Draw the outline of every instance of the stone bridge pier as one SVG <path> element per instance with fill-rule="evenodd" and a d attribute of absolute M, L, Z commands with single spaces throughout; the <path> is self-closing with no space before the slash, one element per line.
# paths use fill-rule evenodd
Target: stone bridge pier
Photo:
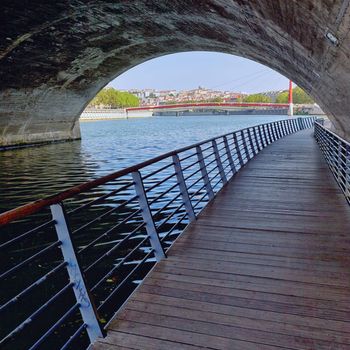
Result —
<path fill-rule="evenodd" d="M 336 130 L 342 136 L 350 140 L 350 0 L 201 0 L 195 1 L 173 0 L 141 0 L 131 1 L 85 0 L 30 1 L 6 0 L 0 4 L 0 147 L 58 140 L 71 140 L 80 138 L 79 115 L 96 93 L 115 77 L 130 68 L 149 59 L 171 53 L 197 50 L 214 51 L 243 56 L 269 66 L 292 80 L 308 92 L 329 116 Z"/>

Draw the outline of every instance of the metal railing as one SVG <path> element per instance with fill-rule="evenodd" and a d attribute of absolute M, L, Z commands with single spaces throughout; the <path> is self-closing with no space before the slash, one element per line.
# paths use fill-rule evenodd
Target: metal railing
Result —
<path fill-rule="evenodd" d="M 323 120 L 317 120 L 314 127 L 315 129 L 314 135 L 317 142 L 327 162 L 327 163 L 339 186 L 343 192 L 349 204 L 350 204 L 350 143 L 340 137 L 325 127 L 323 125 Z"/>
<path fill-rule="evenodd" d="M 1 304 L 1 338 L 0 345 L 2 349 L 78 349 L 86 347 L 98 337 L 104 336 L 104 330 L 109 321 L 158 260 L 164 259 L 169 248 L 188 223 L 195 220 L 202 209 L 231 178 L 251 159 L 268 145 L 284 136 L 313 126 L 314 117 L 283 120 L 247 128 L 204 141 L 160 156 L 142 163 L 75 187 L 58 194 L 0 214 L 1 236 L 1 270 L 0 274 L 2 289 Z"/>

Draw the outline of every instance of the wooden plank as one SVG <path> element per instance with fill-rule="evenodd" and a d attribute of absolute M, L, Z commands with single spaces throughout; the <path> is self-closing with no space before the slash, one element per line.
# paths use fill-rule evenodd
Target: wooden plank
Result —
<path fill-rule="evenodd" d="M 297 336 L 319 340 L 328 341 L 331 339 L 336 342 L 344 344 L 350 344 L 350 332 L 346 332 L 347 329 L 329 330 L 326 320 L 322 322 L 316 318 L 307 318 L 312 323 L 306 324 L 299 321 L 298 323 L 286 322 L 285 318 L 278 321 L 273 320 L 269 317 L 259 318 L 256 313 L 250 317 L 243 313 L 239 315 L 235 312 L 231 314 L 217 312 L 216 305 L 206 303 L 205 305 L 201 304 L 204 308 L 206 305 L 205 311 L 201 309 L 194 309 L 187 303 L 172 305 L 157 304 L 152 301 L 145 302 L 136 300 L 131 300 L 124 310 L 131 310 L 136 313 L 141 313 L 140 320 L 143 313 L 148 313 L 160 315 L 167 317 L 173 317 L 196 321 L 241 328 L 276 333 L 283 335 Z M 125 318 L 130 312 L 124 311 Z M 123 319 L 123 314 L 121 313 L 119 318 Z M 184 307 L 185 304 L 189 307 Z"/>
<path fill-rule="evenodd" d="M 253 350 L 280 350 L 282 347 L 258 343 L 252 338 L 252 341 L 243 341 L 239 339 L 234 339 L 203 333 L 199 333 L 190 328 L 182 329 L 185 325 L 181 325 L 182 319 L 175 320 L 180 324 L 180 328 L 161 327 L 155 318 L 155 322 L 149 324 L 132 321 L 118 319 L 115 326 L 118 330 L 117 332 L 123 332 L 124 337 L 126 337 L 130 334 L 134 334 L 146 337 L 151 345 L 154 338 L 157 339 L 169 341 L 173 343 L 173 346 L 168 348 L 163 347 L 162 349 L 174 349 L 178 350 L 187 349 L 183 346 L 191 345 L 198 349 L 215 349 L 222 350 L 226 349 Z M 108 338 L 110 342 L 115 342 L 115 331 L 111 330 Z M 158 349 L 155 347 L 151 349 Z"/>
<path fill-rule="evenodd" d="M 135 349 L 212 349 L 267 350 L 289 349 L 302 350 L 350 349 L 350 210 L 308 129 L 307 130 L 289 136 L 274 143 L 260 153 L 238 173 L 187 229 L 168 252 L 168 257 L 157 265 L 110 324 L 108 335 L 93 346 L 94 350 Z"/>
<path fill-rule="evenodd" d="M 129 303 L 133 303 L 139 301 L 146 303 L 171 306 L 175 306 L 179 308 L 186 308 L 192 310 L 200 310 L 206 312 L 213 312 L 225 315 L 234 315 L 240 317 L 240 316 L 261 321 L 270 320 L 275 322 L 292 324 L 297 325 L 311 326 L 316 328 L 332 330 L 340 332 L 345 336 L 349 335 L 347 323 L 342 321 L 327 320 L 327 322 L 323 319 L 315 317 L 300 316 L 298 315 L 254 309 L 247 307 L 243 307 L 229 306 L 224 304 L 205 302 L 180 298 L 179 296 L 173 297 L 165 296 L 158 294 L 151 294 L 143 292 L 139 292 Z"/>
<path fill-rule="evenodd" d="M 301 316 L 322 318 L 328 320 L 336 320 L 346 322 L 348 322 L 349 316 L 349 312 L 340 310 L 331 309 L 331 303 L 328 309 L 319 307 L 317 307 L 317 300 L 310 302 L 308 306 L 284 303 L 276 301 L 272 302 L 256 299 L 240 298 L 235 295 L 234 291 L 228 289 L 220 288 L 219 287 L 215 293 L 208 293 L 203 286 L 200 291 L 198 287 L 195 291 L 191 290 L 194 286 L 189 286 L 187 290 L 181 290 L 171 287 L 150 286 L 145 284 L 141 290 L 148 293 L 157 294 L 174 297 L 179 296 L 185 299 L 194 300 L 218 304 L 233 306 L 243 308 L 248 306 L 253 309 L 282 313 L 287 315 L 291 314 Z"/>
<path fill-rule="evenodd" d="M 164 266 L 161 270 L 155 271 L 154 269 L 154 273 L 158 273 L 160 272 L 169 276 L 185 276 L 189 278 L 206 278 L 212 280 L 216 280 L 220 283 L 224 284 L 226 280 L 231 283 L 246 285 L 252 288 L 267 288 L 263 290 L 277 293 L 295 295 L 309 295 L 309 297 L 315 296 L 317 299 L 338 300 L 348 300 L 349 291 L 348 288 L 313 284 L 284 280 L 272 279 L 254 276 L 247 276 L 240 274 L 230 274 L 223 272 L 218 273 L 216 272 L 187 269 L 182 268 L 178 269 L 171 266 Z"/>
<path fill-rule="evenodd" d="M 250 329 L 234 326 L 229 326 L 222 324 L 216 324 L 204 321 L 199 321 L 192 319 L 184 319 L 179 317 L 167 316 L 145 312 L 139 312 L 131 310 L 124 310 L 119 316 L 115 326 L 119 328 L 126 327 L 127 321 L 134 322 L 138 321 L 137 331 L 143 329 L 146 334 L 153 335 L 153 326 L 159 327 L 171 331 L 191 332 L 193 338 L 194 333 L 198 336 L 205 338 L 210 336 L 217 338 L 212 344 L 210 339 L 208 339 L 210 348 L 219 349 L 227 349 L 227 344 L 225 341 L 235 340 L 248 342 L 253 340 L 257 343 L 280 347 L 286 347 L 297 350 L 305 349 L 305 345 L 314 349 L 321 350 L 328 350 L 332 346 L 340 350 L 349 350 L 349 345 L 332 340 L 328 341 L 302 337 L 295 334 L 291 336 L 275 332 L 261 331 L 250 328 Z M 181 338 L 184 336 L 181 333 Z"/>
<path fill-rule="evenodd" d="M 253 276 L 281 280 L 281 281 L 286 280 L 296 282 L 302 282 L 312 284 L 334 286 L 339 286 L 350 289 L 350 280 L 344 279 L 341 275 L 334 273 L 324 273 L 320 272 L 316 275 L 316 271 L 310 271 L 304 270 L 303 272 L 283 267 L 274 267 L 250 264 L 225 262 L 221 261 L 210 261 L 188 258 L 186 260 L 182 259 L 169 259 L 169 264 L 176 268 L 189 268 L 203 271 L 220 272 L 224 271 L 230 274 L 239 274 L 247 276 Z M 155 271 L 161 271 L 161 266 L 155 267 Z"/>
<path fill-rule="evenodd" d="M 93 345 L 93 350 L 119 350 L 125 347 L 128 349 L 147 350 L 177 350 L 181 349 L 186 350 L 195 350 L 199 349 L 198 347 L 180 342 L 171 341 L 163 340 L 152 337 L 148 337 L 127 333 L 112 331 L 108 337 L 99 341 Z"/>
<path fill-rule="evenodd" d="M 313 263 L 313 269 L 316 271 L 324 271 L 339 272 L 339 265 L 344 265 L 344 261 L 340 263 L 335 260 L 330 261 L 330 260 L 325 261 L 315 260 L 305 258 L 287 257 L 277 256 L 265 254 L 257 255 L 259 254 L 252 254 L 244 252 L 224 251 L 219 251 L 203 248 L 204 249 L 187 247 L 179 244 L 176 251 L 176 258 L 185 258 L 187 256 L 187 248 L 191 258 L 213 260 L 217 260 L 233 262 L 242 262 L 248 264 L 252 263 L 257 265 L 274 266 L 288 266 L 289 268 L 302 269 L 309 269 L 309 264 Z M 347 275 L 348 271 L 342 271 L 343 274 Z M 186 251 L 183 251 L 185 247 Z"/>

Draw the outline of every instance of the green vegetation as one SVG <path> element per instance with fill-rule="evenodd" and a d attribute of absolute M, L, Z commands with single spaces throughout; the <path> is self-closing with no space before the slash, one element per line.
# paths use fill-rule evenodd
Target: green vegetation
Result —
<path fill-rule="evenodd" d="M 208 102 L 219 103 L 223 103 L 223 98 L 219 97 L 217 97 L 215 98 L 209 99 Z"/>
<path fill-rule="evenodd" d="M 282 91 L 284 92 L 279 93 L 276 98 L 276 103 L 288 103 L 289 99 L 289 92 L 287 91 Z"/>
<path fill-rule="evenodd" d="M 263 94 L 251 94 L 253 95 L 249 95 L 243 98 L 243 102 L 256 103 L 271 103 L 271 98 Z"/>
<path fill-rule="evenodd" d="M 293 103 L 298 104 L 313 104 L 314 100 L 310 97 L 307 94 L 304 90 L 299 87 L 295 87 L 294 89 L 293 87 Z M 288 99 L 289 93 L 288 91 L 283 91 L 278 95 L 276 99 L 276 103 L 288 103 Z"/>
<path fill-rule="evenodd" d="M 113 88 L 105 88 L 100 91 L 89 104 L 90 107 L 103 106 L 109 108 L 119 108 L 134 107 L 138 107 L 140 103 L 138 98 L 134 95 L 126 92 L 119 91 Z"/>

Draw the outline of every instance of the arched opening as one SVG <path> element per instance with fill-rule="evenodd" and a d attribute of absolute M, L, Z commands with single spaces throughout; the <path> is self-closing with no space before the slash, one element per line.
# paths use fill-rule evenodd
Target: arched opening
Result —
<path fill-rule="evenodd" d="M 10 202 L 13 207 L 19 206 L 40 196 L 54 194 L 78 183 L 82 183 L 160 155 L 167 152 L 246 127 L 287 118 L 286 114 L 281 116 L 279 112 L 272 116 L 258 115 L 248 115 L 249 120 L 239 111 L 238 115 L 223 115 L 219 113 L 212 116 L 193 117 L 177 118 L 133 118 L 104 123 L 81 123 L 82 142 L 71 142 L 48 145 L 44 147 L 15 150 L 0 154 L 1 174 L 4 181 L 0 186 L 4 193 L 0 206 L 8 211 Z M 175 87 L 179 90 L 197 88 L 199 84 L 208 88 L 250 93 L 272 90 L 285 90 L 288 86 L 288 79 L 266 67 L 249 60 L 231 55 L 200 51 L 161 56 L 163 58 L 150 60 L 145 64 L 141 64 L 133 69 L 136 73 L 132 79 L 128 71 L 121 75 L 121 80 L 116 79 L 112 86 L 122 89 L 133 87 L 147 87 L 152 86 L 160 88 Z M 139 75 L 150 69 L 152 76 L 161 66 L 165 69 L 158 74 L 164 75 L 167 70 L 172 70 L 173 75 L 167 75 L 160 83 L 148 76 L 140 79 Z M 200 69 L 195 69 L 199 59 L 204 62 Z M 18 183 L 17 173 L 26 174 Z M 171 82 L 177 75 L 179 79 L 176 86 Z M 212 68 L 215 64 L 225 67 L 219 70 Z M 278 84 L 267 84 L 266 77 L 272 82 L 276 80 Z M 28 195 L 24 198 L 18 194 L 26 191 Z M 208 79 L 203 79 L 203 74 L 209 74 Z M 185 75 L 195 71 L 196 73 L 189 77 Z"/>
<path fill-rule="evenodd" d="M 239 102 L 253 102 L 255 101 L 245 98 L 250 95 L 267 93 L 265 99 L 257 100 L 255 102 L 280 103 L 289 103 L 287 98 L 278 99 L 279 92 L 286 91 L 288 87 L 288 79 L 269 68 L 256 62 L 237 56 L 215 52 L 195 51 L 165 55 L 158 58 L 152 59 L 133 67 L 108 83 L 104 88 L 87 103 L 87 111 L 103 109 L 120 109 L 120 116 L 115 112 L 115 118 L 124 118 L 130 116 L 122 110 L 129 107 L 145 107 L 180 103 Z M 89 118 L 88 112 L 82 115 Z M 196 89 L 200 91 L 195 95 Z"/>

